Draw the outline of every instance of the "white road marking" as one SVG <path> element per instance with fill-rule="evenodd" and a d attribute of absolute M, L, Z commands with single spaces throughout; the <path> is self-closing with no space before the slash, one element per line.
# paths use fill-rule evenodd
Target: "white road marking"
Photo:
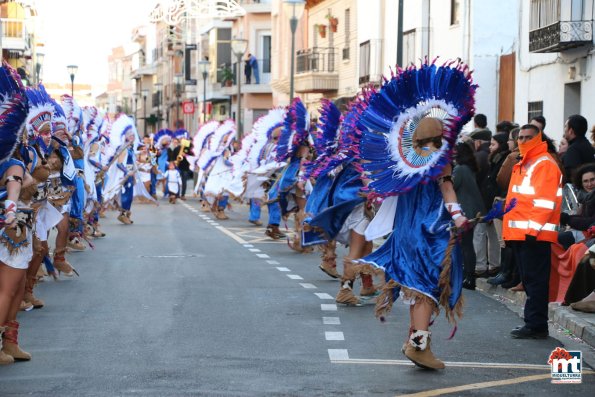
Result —
<path fill-rule="evenodd" d="M 256 254 L 257 257 L 265 259 L 263 258 L 270 258 L 270 256 L 266 254 Z"/>
<path fill-rule="evenodd" d="M 301 286 L 306 289 L 315 289 L 318 288 L 314 285 L 310 283 L 300 283 Z"/>
<path fill-rule="evenodd" d="M 335 304 L 321 304 L 321 310 L 324 311 L 337 311 L 337 305 Z"/>
<path fill-rule="evenodd" d="M 276 267 L 277 269 L 278 270 L 282 272 L 289 272 L 290 270 L 289 268 L 283 267 Z"/>
<path fill-rule="evenodd" d="M 226 229 L 225 227 L 221 226 L 219 226 L 215 227 L 233 239 L 237 242 L 241 244 L 245 244 L 247 242 L 235 234 Z"/>
<path fill-rule="evenodd" d="M 330 300 L 334 299 L 334 297 L 326 293 L 315 293 L 316 296 L 321 299 L 330 299 Z"/>
<path fill-rule="evenodd" d="M 256 248 L 250 248 L 249 251 L 252 252 L 261 252 L 261 250 Z"/>
<path fill-rule="evenodd" d="M 533 364 L 511 363 L 467 362 L 450 362 L 444 361 L 445 365 L 450 367 L 473 368 L 497 368 L 508 369 L 512 368 L 517 369 L 538 370 L 542 371 L 546 369 L 551 369 L 551 366 L 547 365 Z M 389 365 L 401 365 L 410 366 L 413 364 L 408 360 L 394 360 L 372 359 L 340 359 L 336 360 L 332 359 L 330 360 L 336 363 L 349 364 Z"/>
<path fill-rule="evenodd" d="M 339 325 L 341 324 L 340 319 L 339 317 L 323 317 L 323 324 L 326 325 Z"/>
<path fill-rule="evenodd" d="M 269 264 L 274 265 L 278 265 L 281 264 L 277 261 L 273 260 L 268 260 L 266 262 Z"/>
<path fill-rule="evenodd" d="M 286 276 L 289 278 L 295 280 L 303 280 L 303 278 L 301 276 L 293 274 L 290 274 Z"/>
<path fill-rule="evenodd" d="M 251 244 L 250 244 L 244 244 L 243 246 L 246 248 L 251 248 L 255 246 Z"/>
<path fill-rule="evenodd" d="M 345 340 L 343 332 L 331 332 L 327 331 L 326 333 L 325 331 L 325 339 L 328 341 L 343 341 Z"/>
<path fill-rule="evenodd" d="M 346 349 L 328 349 L 329 359 L 330 357 L 331 362 L 340 361 L 348 361 L 349 359 L 348 350 Z"/>
<path fill-rule="evenodd" d="M 219 224 L 214 222 L 209 223 L 213 226 L 219 226 Z"/>

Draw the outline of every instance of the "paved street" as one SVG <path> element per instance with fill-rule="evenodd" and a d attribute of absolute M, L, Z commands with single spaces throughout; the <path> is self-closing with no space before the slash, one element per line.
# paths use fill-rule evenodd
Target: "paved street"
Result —
<path fill-rule="evenodd" d="M 509 331 L 522 321 L 503 305 L 476 292 L 465 292 L 466 310 L 454 340 L 447 340 L 452 328 L 441 315 L 433 328 L 432 350 L 448 365 L 445 371 L 431 373 L 416 368 L 399 352 L 408 328 L 408 309 L 397 303 L 384 325 L 373 317 L 373 307 L 336 307 L 333 300 L 339 285 L 318 270 L 318 254 L 295 254 L 283 243 L 264 239 L 263 230 L 245 222 L 245 208 L 236 204 L 229 220 L 219 222 L 199 211 L 198 201 L 190 200 L 185 204 L 153 206 L 136 204 L 133 208 L 134 226 L 118 225 L 113 212 L 104 221 L 107 238 L 96 241 L 95 251 L 70 255 L 81 278 L 44 282 L 38 287 L 37 294 L 47 302 L 43 309 L 21 314 L 21 346 L 33 354 L 33 361 L 0 368 L 0 396 L 108 396 L 127 395 L 150 396 L 203 395 L 214 396 L 361 396 L 365 395 L 392 396 L 449 388 L 452 395 L 472 396 L 569 395 L 585 396 L 595 383 L 595 376 L 584 373 L 582 385 L 551 385 L 547 359 L 551 350 L 571 341 L 560 334 L 543 341 L 510 340 Z M 417 394 L 421 396 L 440 395 L 436 392 Z"/>

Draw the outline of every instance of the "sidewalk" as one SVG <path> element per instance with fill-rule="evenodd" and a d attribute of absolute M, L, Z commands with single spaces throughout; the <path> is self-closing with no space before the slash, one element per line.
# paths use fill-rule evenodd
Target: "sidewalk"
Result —
<path fill-rule="evenodd" d="M 560 327 L 563 333 L 572 338 L 578 338 L 582 342 L 590 346 L 591 350 L 595 349 L 595 314 L 576 311 L 568 306 L 561 306 L 560 303 L 549 303 L 549 320 L 556 326 Z M 487 283 L 487 279 L 480 278 L 476 280 L 477 290 L 489 297 L 505 304 L 511 309 L 522 316 L 523 308 L 526 300 L 526 296 L 524 292 L 516 292 L 505 289 L 498 286 L 493 286 Z M 589 364 L 595 364 L 593 358 L 595 354 L 589 354 Z"/>

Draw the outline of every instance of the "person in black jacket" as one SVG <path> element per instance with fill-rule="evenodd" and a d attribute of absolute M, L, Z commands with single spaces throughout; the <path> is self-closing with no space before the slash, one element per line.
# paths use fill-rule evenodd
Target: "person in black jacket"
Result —
<path fill-rule="evenodd" d="M 578 195 L 579 208 L 576 215 L 571 215 L 562 211 L 560 218 L 560 224 L 563 226 L 569 226 L 572 230 L 560 232 L 558 236 L 558 242 L 566 249 L 576 242 L 583 240 L 584 236 L 581 232 L 588 230 L 595 222 L 595 163 L 584 165 L 578 169 L 575 175 L 574 185 L 579 191 Z"/>
<path fill-rule="evenodd" d="M 569 145 L 564 157 L 563 162 L 566 179 L 570 181 L 573 177 L 573 172 L 579 167 L 584 164 L 595 162 L 595 150 L 591 144 L 585 136 L 588 128 L 587 120 L 582 115 L 572 115 L 567 120 L 564 127 L 564 135 Z"/>

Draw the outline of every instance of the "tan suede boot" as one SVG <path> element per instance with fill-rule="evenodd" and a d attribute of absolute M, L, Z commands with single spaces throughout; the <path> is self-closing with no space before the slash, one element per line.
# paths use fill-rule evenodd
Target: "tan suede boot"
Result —
<path fill-rule="evenodd" d="M 360 305 L 361 303 L 358 297 L 355 296 L 353 292 L 353 286 L 355 279 L 352 268 L 351 262 L 351 258 L 347 257 L 343 257 L 344 269 L 344 274 L 342 278 L 341 283 L 340 289 L 335 299 L 336 303 L 348 305 Z"/>
<path fill-rule="evenodd" d="M 360 296 L 365 297 L 375 296 L 377 290 L 373 284 L 373 279 L 371 275 L 367 274 L 363 274 L 361 275 L 362 283 L 362 287 L 360 290 Z"/>
<path fill-rule="evenodd" d="M 64 274 L 64 276 L 68 277 L 72 277 L 76 274 L 78 277 L 79 275 L 78 273 L 65 258 L 65 249 L 61 249 L 54 252 L 53 264 L 60 274 Z"/>
<path fill-rule="evenodd" d="M 16 321 L 9 321 L 6 325 L 6 329 L 4 333 L 3 340 L 3 344 L 2 351 L 6 354 L 13 357 L 14 361 L 27 361 L 31 360 L 31 355 L 25 351 L 21 350 L 18 344 L 18 335 L 19 323 Z"/>
<path fill-rule="evenodd" d="M 284 238 L 287 236 L 285 234 L 281 232 L 278 225 L 268 225 L 265 234 L 275 240 L 282 239 L 280 238 Z"/>
<path fill-rule="evenodd" d="M 417 330 L 413 330 L 406 348 L 405 351 L 405 356 L 418 366 L 425 369 L 444 369 L 445 367 L 444 363 L 435 357 L 432 352 L 430 346 L 430 338 L 431 334 L 429 331 Z"/>
<path fill-rule="evenodd" d="M 319 268 L 324 272 L 331 277 L 337 279 L 342 277 L 337 271 L 336 266 L 336 255 L 335 251 L 336 247 L 336 241 L 333 240 L 322 246 L 322 255 L 321 253 L 322 262 Z"/>
<path fill-rule="evenodd" d="M 3 350 L 3 335 L 5 331 L 5 327 L 1 326 L 0 327 L 0 365 L 5 365 L 14 363 L 14 358 L 10 355 L 6 354 Z"/>
<path fill-rule="evenodd" d="M 35 309 L 44 307 L 44 302 L 40 299 L 36 298 L 33 293 L 33 290 L 36 283 L 37 279 L 36 277 L 28 277 L 26 281 L 24 298 L 22 299 L 26 302 L 32 304 Z"/>

